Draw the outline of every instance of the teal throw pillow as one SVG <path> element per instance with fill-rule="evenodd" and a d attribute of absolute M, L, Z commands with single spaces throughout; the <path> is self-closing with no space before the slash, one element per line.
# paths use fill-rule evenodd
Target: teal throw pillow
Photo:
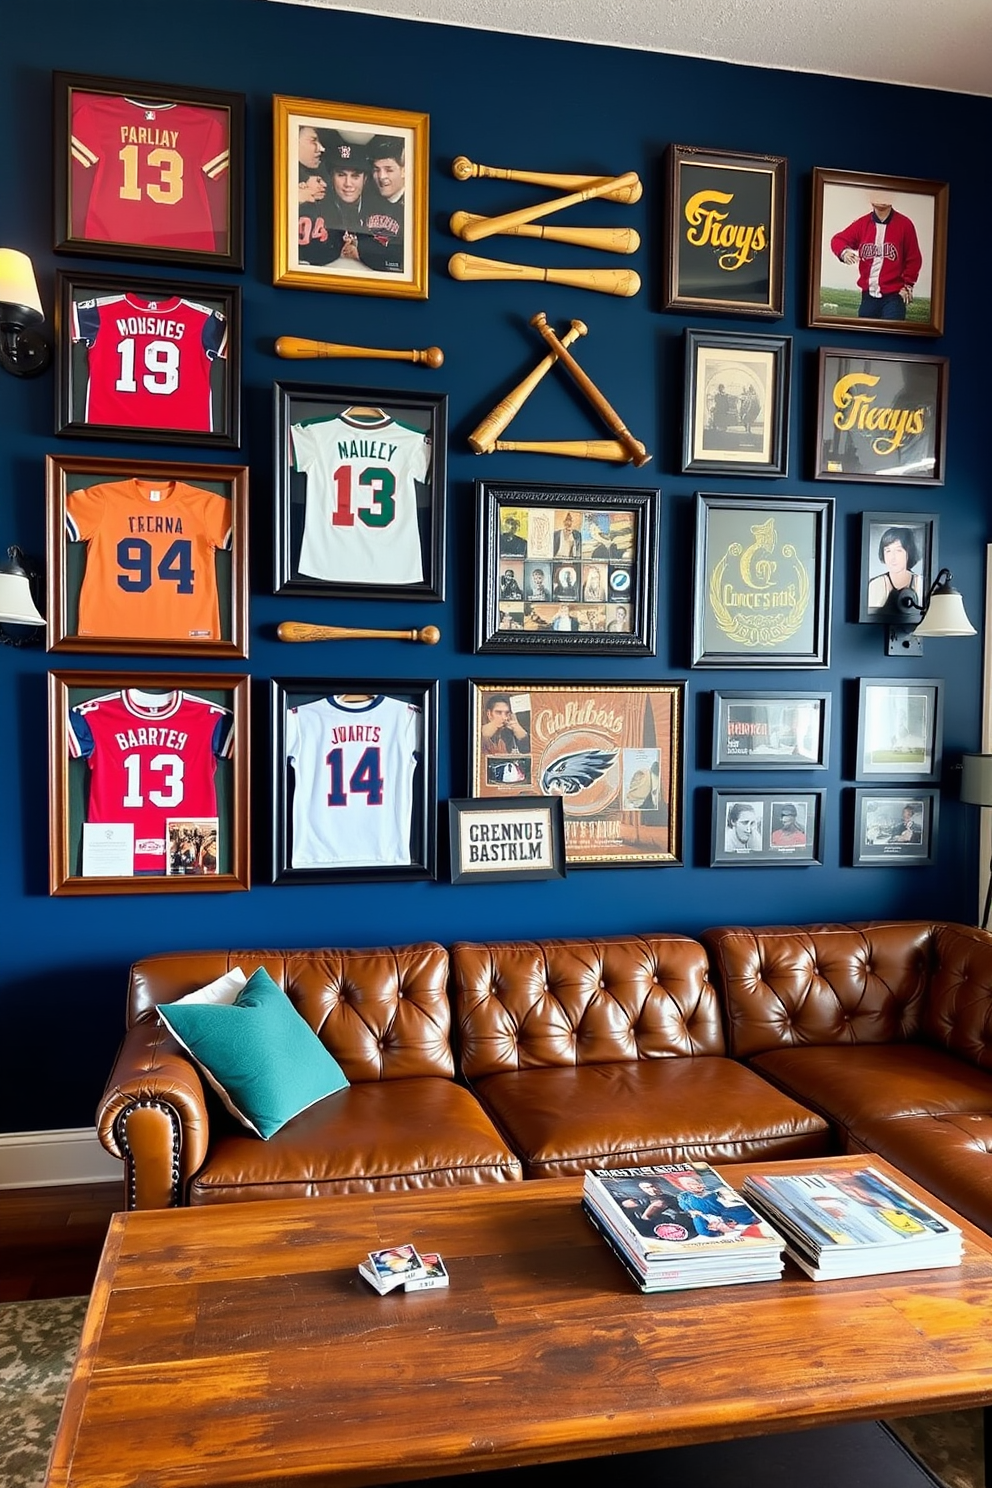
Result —
<path fill-rule="evenodd" d="M 337 1062 L 264 969 L 258 969 L 232 1004 L 162 1003 L 157 1010 L 164 1023 L 192 1057 L 233 1115 L 262 1138 L 270 1138 L 289 1120 L 318 1101 L 347 1087 L 349 1082 Z"/>

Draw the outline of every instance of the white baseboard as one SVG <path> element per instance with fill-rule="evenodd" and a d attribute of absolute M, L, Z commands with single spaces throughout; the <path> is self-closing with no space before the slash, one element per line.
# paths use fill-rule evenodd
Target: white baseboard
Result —
<path fill-rule="evenodd" d="M 83 1128 L 0 1134 L 0 1189 L 114 1181 L 123 1179 L 123 1164 L 104 1149 L 94 1128 Z"/>

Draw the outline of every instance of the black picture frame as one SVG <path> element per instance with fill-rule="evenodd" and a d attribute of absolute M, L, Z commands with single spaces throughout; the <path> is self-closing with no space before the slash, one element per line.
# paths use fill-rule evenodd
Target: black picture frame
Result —
<path fill-rule="evenodd" d="M 945 357 L 881 353 L 821 347 L 819 353 L 816 445 L 813 479 L 936 486 L 944 485 L 949 360 Z"/>
<path fill-rule="evenodd" d="M 944 683 L 940 678 L 858 678 L 857 731 L 854 776 L 855 780 L 880 780 L 910 782 L 938 782 L 941 776 L 944 696 Z"/>
<path fill-rule="evenodd" d="M 272 883 L 277 884 L 322 883 L 435 879 L 437 868 L 437 769 L 438 681 L 415 679 L 281 677 L 270 680 L 272 758 Z M 294 810 L 302 780 L 311 801 L 337 813 L 331 832 L 312 810 Z M 353 796 L 356 808 L 377 814 L 373 831 L 360 817 L 346 827 L 341 817 Z M 290 726 L 289 712 L 323 700 L 329 700 L 331 708 L 312 713 Z M 388 805 L 395 814 L 387 823 L 380 808 Z M 290 763 L 290 749 L 295 749 L 300 769 Z"/>
<path fill-rule="evenodd" d="M 788 465 L 788 440 L 792 337 L 687 329 L 685 333 L 685 401 L 683 421 L 682 471 L 732 476 L 786 476 Z"/>
<path fill-rule="evenodd" d="M 926 867 L 935 863 L 938 831 L 940 796 L 938 789 L 907 786 L 902 788 L 858 788 L 853 791 L 853 821 L 851 843 L 851 867 L 862 868 Z"/>
<path fill-rule="evenodd" d="M 644 488 L 504 484 L 492 481 L 477 481 L 478 566 L 474 652 L 547 652 L 559 654 L 648 656 L 656 654 L 660 490 Z M 547 590 L 547 598 L 535 597 L 538 583 Z"/>
<path fill-rule="evenodd" d="M 935 513 L 877 512 L 861 513 L 861 555 L 858 600 L 858 622 L 865 624 L 904 625 L 917 623 L 921 617 L 921 609 L 938 569 L 939 516 Z"/>
<path fill-rule="evenodd" d="M 451 884 L 460 885 L 564 878 L 566 874 L 563 806 L 561 798 L 543 796 L 539 798 L 509 798 L 485 800 L 474 798 L 448 799 Z"/>
<path fill-rule="evenodd" d="M 827 692 L 782 691 L 760 689 L 748 691 L 714 691 L 713 696 L 713 735 L 711 767 L 715 770 L 783 771 L 824 770 L 829 765 L 832 694 Z"/>
<path fill-rule="evenodd" d="M 349 386 L 275 382 L 275 470 L 274 593 L 349 598 L 444 600 L 447 395 Z M 332 471 L 338 433 L 349 439 L 349 455 Z M 308 432 L 305 456 L 293 429 L 312 429 L 321 424 L 320 439 Z M 298 460 L 305 459 L 310 470 L 297 469 Z M 393 497 L 398 488 L 405 495 L 402 504 Z M 366 577 L 359 572 L 360 561 L 366 563 Z M 304 572 L 300 563 L 322 572 Z M 311 471 L 316 499 L 311 503 Z"/>
<path fill-rule="evenodd" d="M 245 97 L 241 93 L 58 71 L 53 73 L 55 162 L 54 249 L 60 253 L 243 270 L 244 266 Z"/>
<path fill-rule="evenodd" d="M 770 790 L 745 786 L 739 791 L 713 787 L 712 794 L 710 867 L 729 867 L 733 868 L 818 866 L 822 864 L 823 806 L 825 790 Z"/>
<path fill-rule="evenodd" d="M 829 667 L 829 655 L 834 504 L 832 498 L 749 498 L 698 492 L 696 496 L 694 591 L 691 666 L 700 668 L 797 669 Z"/>
<path fill-rule="evenodd" d="M 56 433 L 78 437 L 235 447 L 240 443 L 241 288 L 210 283 L 58 271 L 56 275 L 56 344 L 57 350 Z"/>

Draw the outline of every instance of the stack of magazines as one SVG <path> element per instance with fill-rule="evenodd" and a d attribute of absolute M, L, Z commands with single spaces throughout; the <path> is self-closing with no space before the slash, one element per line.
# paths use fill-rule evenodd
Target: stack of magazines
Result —
<path fill-rule="evenodd" d="M 615 1252 L 638 1287 L 646 1293 L 778 1279 L 782 1275 L 784 1241 L 708 1163 L 696 1162 L 585 1171 L 582 1206 L 585 1214 Z"/>
<path fill-rule="evenodd" d="M 961 1230 L 869 1166 L 854 1170 L 826 1165 L 793 1174 L 749 1176 L 743 1184 L 743 1194 L 785 1235 L 787 1255 L 811 1278 L 822 1280 L 958 1265 L 961 1260 Z"/>

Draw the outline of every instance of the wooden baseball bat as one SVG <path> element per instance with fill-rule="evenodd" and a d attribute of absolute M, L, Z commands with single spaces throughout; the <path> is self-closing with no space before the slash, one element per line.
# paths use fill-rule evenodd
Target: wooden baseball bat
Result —
<path fill-rule="evenodd" d="M 634 437 L 604 396 L 571 355 L 548 322 L 545 312 L 539 312 L 532 317 L 530 322 L 558 355 L 559 359 L 605 423 L 630 451 L 635 465 L 639 467 L 647 463 L 651 458 L 644 445 Z"/>
<path fill-rule="evenodd" d="M 554 365 L 558 356 L 553 352 L 546 355 L 538 365 L 499 402 L 468 437 L 469 446 L 478 454 L 491 452 L 498 437 L 519 411 L 526 400 Z M 576 339 L 587 334 L 588 329 L 584 322 L 573 319 L 569 329 L 561 339 L 563 346 L 571 345 Z"/>
<path fill-rule="evenodd" d="M 504 232 L 520 224 L 526 224 L 544 216 L 564 210 L 574 205 L 603 196 L 619 186 L 630 185 L 637 180 L 636 173 L 629 172 L 619 177 L 605 177 L 567 195 L 494 217 L 483 218 L 464 227 L 461 235 L 464 241 L 474 242 L 487 237 Z"/>
<path fill-rule="evenodd" d="M 280 336 L 275 343 L 276 355 L 286 359 L 344 358 L 348 357 L 402 360 L 425 364 L 432 368 L 440 367 L 445 359 L 440 347 L 432 346 L 422 350 L 394 350 L 360 347 L 291 336 Z"/>
<path fill-rule="evenodd" d="M 632 456 L 631 450 L 619 440 L 512 441 L 496 440 L 493 448 L 498 451 L 514 451 L 573 457 L 585 459 L 596 459 L 619 463 L 631 462 Z"/>
<path fill-rule="evenodd" d="M 396 630 L 316 625 L 290 621 L 280 623 L 277 628 L 277 635 L 280 640 L 288 642 L 302 642 L 324 640 L 382 638 L 418 641 L 431 645 L 439 641 L 441 633 L 437 626 L 430 625 L 420 629 Z"/>
<path fill-rule="evenodd" d="M 542 224 L 522 224 L 504 230 L 504 234 L 541 239 L 622 254 L 632 254 L 640 247 L 640 236 L 634 229 L 621 227 L 591 228 L 546 226 Z M 462 230 L 467 224 L 485 219 L 476 214 L 460 211 L 453 214 L 449 222 L 450 229 L 455 236 L 463 237 Z"/>
<path fill-rule="evenodd" d="M 477 177 L 508 180 L 564 190 L 575 190 L 594 183 L 599 177 L 592 175 L 552 173 L 510 169 L 478 164 L 461 155 L 452 162 L 453 176 L 462 181 Z M 612 189 L 604 194 L 605 198 L 626 204 L 632 204 L 640 199 L 643 190 L 640 180 L 635 176 L 633 184 Z"/>
<path fill-rule="evenodd" d="M 639 275 L 632 269 L 610 268 L 594 268 L 556 269 L 491 260 L 460 252 L 449 258 L 448 269 L 451 276 L 460 281 L 497 280 L 517 280 L 547 282 L 623 297 L 632 297 L 638 293 L 641 283 Z"/>

